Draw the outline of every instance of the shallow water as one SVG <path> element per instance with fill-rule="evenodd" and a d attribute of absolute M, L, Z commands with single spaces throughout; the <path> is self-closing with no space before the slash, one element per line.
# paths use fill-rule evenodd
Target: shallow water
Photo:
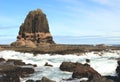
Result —
<path fill-rule="evenodd" d="M 92 67 L 101 74 L 104 75 L 114 75 L 112 76 L 116 75 L 115 70 L 117 65 L 117 61 L 113 58 L 119 58 L 120 56 L 120 51 L 104 52 L 98 52 L 100 53 L 93 52 L 87 53 L 79 56 L 70 54 L 64 55 L 56 55 L 58 54 L 54 55 L 45 54 L 43 55 L 39 54 L 36 56 L 32 55 L 34 54 L 27 53 L 23 53 L 12 51 L 0 51 L 0 56 L 1 58 L 10 59 L 19 59 L 23 60 L 23 62 L 35 64 L 37 64 L 38 67 L 35 68 L 36 72 L 35 73 L 30 75 L 30 77 L 24 78 L 21 79 L 22 82 L 24 82 L 28 79 L 40 80 L 43 76 L 48 77 L 50 79 L 54 80 L 58 82 L 64 82 L 60 80 L 65 79 L 66 79 L 71 77 L 72 73 L 63 71 L 60 71 L 59 68 L 60 64 L 64 61 L 72 62 L 76 62 L 85 63 L 85 59 L 90 59 L 91 61 L 90 63 L 91 67 Z M 44 64 L 47 62 L 52 65 L 54 66 L 52 67 L 48 67 L 46 66 L 45 68 Z M 74 82 L 78 82 L 78 80 L 74 80 Z"/>

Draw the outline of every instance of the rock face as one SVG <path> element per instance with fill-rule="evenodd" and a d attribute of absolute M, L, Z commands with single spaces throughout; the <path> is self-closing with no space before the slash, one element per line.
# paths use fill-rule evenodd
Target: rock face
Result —
<path fill-rule="evenodd" d="M 78 78 L 79 79 L 85 77 L 89 79 L 93 79 L 91 78 L 96 77 L 100 78 L 102 76 L 100 74 L 91 67 L 89 65 L 85 65 L 80 63 L 75 62 L 77 63 L 69 62 L 63 62 L 60 66 L 60 70 L 64 71 L 73 72 L 72 77 L 73 78 Z"/>
<path fill-rule="evenodd" d="M 37 10 L 31 11 L 29 13 L 26 17 L 24 21 L 24 22 L 20 27 L 19 33 L 17 37 L 17 41 L 11 44 L 11 45 L 16 46 L 22 46 L 35 47 L 40 44 L 46 44 L 46 43 L 50 44 L 54 44 L 54 42 L 50 33 L 49 28 L 48 22 L 46 16 L 42 11 L 43 10 L 38 9 Z"/>
<path fill-rule="evenodd" d="M 23 60 L 17 60 L 11 59 L 5 60 L 4 58 L 0 58 L 1 62 L 0 60 L 0 82 L 20 82 L 20 78 L 18 77 L 26 77 L 30 75 L 28 74 L 33 74 L 35 72 L 34 68 L 32 64 L 30 65 L 24 64 L 26 63 L 21 61 Z"/>
<path fill-rule="evenodd" d="M 35 81 L 31 79 L 30 79 L 25 82 L 57 82 L 52 80 L 51 80 L 46 77 L 42 77 L 42 79 L 41 80 L 37 80 Z"/>

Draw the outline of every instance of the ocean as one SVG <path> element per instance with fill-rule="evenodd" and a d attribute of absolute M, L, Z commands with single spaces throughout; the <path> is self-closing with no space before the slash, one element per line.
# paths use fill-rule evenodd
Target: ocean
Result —
<path fill-rule="evenodd" d="M 97 44 L 106 44 L 115 45 L 119 45 L 120 43 L 120 36 L 109 36 L 111 37 L 107 36 L 53 36 L 53 41 L 54 39 L 55 43 L 60 44 L 94 44 L 92 45 Z M 16 41 L 16 36 L 14 36 L 16 35 L 12 36 L 6 35 L 8 36 L 0 36 L 0 44 L 9 44 L 15 41 Z"/>
<path fill-rule="evenodd" d="M 21 82 L 24 82 L 29 79 L 39 80 L 44 76 L 57 82 L 79 82 L 79 80 L 68 81 L 64 81 L 61 79 L 64 79 L 71 78 L 72 74 L 73 73 L 69 72 L 61 71 L 59 68 L 61 63 L 65 61 L 70 62 L 79 62 L 84 64 L 85 63 L 85 59 L 90 59 L 91 61 L 90 63 L 91 67 L 92 67 L 102 75 L 110 75 L 115 76 L 116 74 L 115 70 L 117 66 L 117 60 L 114 59 L 116 58 L 120 58 L 120 51 L 118 50 L 116 50 L 108 52 L 91 52 L 80 55 L 80 56 L 71 54 L 61 55 L 63 54 L 59 55 L 57 54 L 53 55 L 47 54 L 39 54 L 35 56 L 31 53 L 24 53 L 12 51 L 4 50 L 6 51 L 0 51 L 0 58 L 11 59 L 19 59 L 23 61 L 24 62 L 28 63 L 37 64 L 37 67 L 35 69 L 36 72 L 35 73 L 30 75 L 30 76 L 25 78 L 21 78 Z M 50 64 L 54 66 L 52 67 L 44 66 L 44 65 L 47 61 Z"/>

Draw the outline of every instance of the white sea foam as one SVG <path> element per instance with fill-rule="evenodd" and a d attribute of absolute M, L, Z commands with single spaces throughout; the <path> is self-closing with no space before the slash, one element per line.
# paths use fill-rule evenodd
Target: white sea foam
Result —
<path fill-rule="evenodd" d="M 13 51 L 9 51 L 5 50 L 7 51 L 0 51 L 0 56 L 1 58 L 5 58 L 6 60 L 9 59 L 18 59 L 22 60 L 27 63 L 37 64 L 38 67 L 35 68 L 36 71 L 37 72 L 33 74 L 26 78 L 21 78 L 22 82 L 25 82 L 25 80 L 30 79 L 40 80 L 43 76 L 45 76 L 49 78 L 58 82 L 59 82 L 63 79 L 70 78 L 72 74 L 73 73 L 61 71 L 59 69 L 60 64 L 64 61 L 75 62 L 85 63 L 85 59 L 90 59 L 91 61 L 90 63 L 91 67 L 92 67 L 101 74 L 104 75 L 115 75 L 115 70 L 117 65 L 117 61 L 113 58 L 118 58 L 120 57 L 119 54 L 120 56 L 120 51 L 103 52 L 98 53 L 94 52 L 90 52 L 80 56 L 69 54 L 67 55 L 51 55 L 47 54 L 41 55 L 43 54 L 39 54 L 36 56 L 32 55 L 34 54 L 26 53 L 22 53 Z M 53 67 L 45 67 L 44 65 L 47 61 L 48 63 L 53 65 Z M 77 80 L 75 81 L 74 79 L 74 82 L 78 82 Z"/>

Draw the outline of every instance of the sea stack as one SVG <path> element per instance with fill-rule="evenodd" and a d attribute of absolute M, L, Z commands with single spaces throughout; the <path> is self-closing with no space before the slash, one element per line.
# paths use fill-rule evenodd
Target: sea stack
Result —
<path fill-rule="evenodd" d="M 21 46 L 34 47 L 39 46 L 41 44 L 54 44 L 54 42 L 51 34 L 49 30 L 49 26 L 46 16 L 42 11 L 41 9 L 36 9 L 38 10 L 31 11 L 29 12 L 24 21 L 24 22 L 20 27 L 20 29 L 17 37 L 17 41 L 12 43 L 11 45 L 14 46 Z"/>

